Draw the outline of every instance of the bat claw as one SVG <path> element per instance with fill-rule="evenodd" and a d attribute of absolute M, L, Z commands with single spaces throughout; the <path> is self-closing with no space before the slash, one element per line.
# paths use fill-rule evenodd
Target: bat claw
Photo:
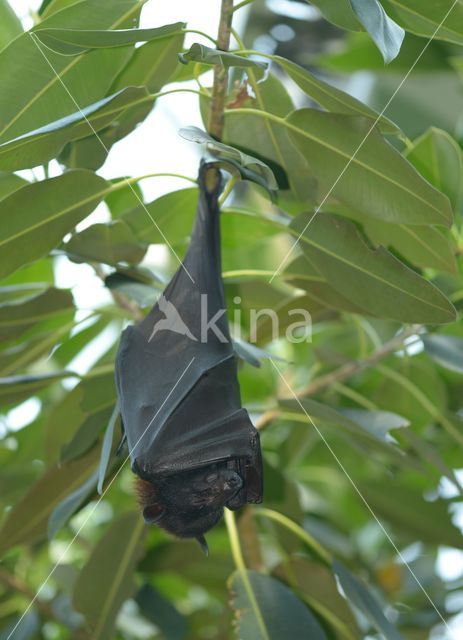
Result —
<path fill-rule="evenodd" d="M 202 551 L 207 558 L 209 554 L 209 550 L 207 542 L 204 536 L 202 535 L 195 537 L 198 542 Z"/>

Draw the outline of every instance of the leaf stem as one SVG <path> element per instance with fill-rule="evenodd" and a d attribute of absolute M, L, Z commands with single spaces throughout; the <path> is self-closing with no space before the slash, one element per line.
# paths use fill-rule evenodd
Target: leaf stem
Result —
<path fill-rule="evenodd" d="M 247 5 L 251 4 L 254 0 L 242 0 L 241 2 L 236 5 L 233 9 L 233 12 L 235 12 Z"/>
<path fill-rule="evenodd" d="M 196 185 L 197 181 L 191 177 L 176 173 L 170 173 L 163 172 L 159 173 L 150 173 L 121 180 L 113 184 L 114 190 L 117 190 L 126 186 L 137 183 L 142 180 L 150 178 L 163 177 L 171 177 L 183 179 L 192 183 Z"/>
<path fill-rule="evenodd" d="M 270 640 L 264 620 L 251 584 L 242 553 L 236 521 L 234 513 L 228 509 L 225 509 L 224 517 L 229 537 L 232 554 L 237 570 L 241 578 L 253 610 L 264 640 Z"/>
<path fill-rule="evenodd" d="M 182 29 L 182 33 L 191 33 L 195 34 L 200 35 L 208 40 L 212 43 L 213 43 L 216 48 L 217 46 L 217 41 L 212 37 L 208 34 L 200 30 L 194 29 Z"/>
<path fill-rule="evenodd" d="M 302 540 L 326 565 L 331 566 L 331 559 L 327 550 L 303 528 L 285 515 L 271 509 L 262 507 L 255 510 L 255 514 L 261 517 L 265 517 L 273 520 L 289 530 Z"/>

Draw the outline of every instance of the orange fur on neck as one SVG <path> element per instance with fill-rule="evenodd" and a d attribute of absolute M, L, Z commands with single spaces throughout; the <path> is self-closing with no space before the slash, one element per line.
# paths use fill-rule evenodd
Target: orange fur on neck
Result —
<path fill-rule="evenodd" d="M 158 495 L 154 486 L 149 482 L 137 477 L 135 480 L 135 489 L 138 501 L 142 508 L 150 506 L 158 503 L 159 499 Z"/>

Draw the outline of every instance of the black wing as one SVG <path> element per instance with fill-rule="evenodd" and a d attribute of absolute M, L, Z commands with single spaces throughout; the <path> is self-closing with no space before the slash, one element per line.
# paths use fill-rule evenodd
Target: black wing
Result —
<path fill-rule="evenodd" d="M 146 480 L 225 461 L 230 468 L 237 471 L 244 481 L 243 487 L 231 502 L 231 508 L 237 508 L 246 502 L 260 502 L 262 498 L 262 469 L 258 434 L 241 404 L 234 351 L 228 328 L 221 274 L 220 229 L 218 198 L 221 188 L 221 174 L 214 165 L 201 164 L 199 176 L 199 201 L 189 248 L 184 260 L 159 300 L 140 324 L 129 327 L 123 332 L 116 362 L 116 382 L 133 470 Z M 208 327 L 207 322 L 214 319 L 214 323 Z"/>

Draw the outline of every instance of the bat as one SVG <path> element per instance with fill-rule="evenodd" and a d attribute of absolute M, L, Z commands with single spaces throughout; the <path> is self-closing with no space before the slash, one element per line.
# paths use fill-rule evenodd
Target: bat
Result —
<path fill-rule="evenodd" d="M 124 436 L 128 446 L 133 472 L 138 476 L 137 489 L 144 519 L 181 538 L 196 538 L 207 555 L 207 545 L 204 534 L 220 521 L 224 507 L 235 510 L 248 503 L 262 503 L 263 477 L 259 435 L 242 405 L 237 374 L 237 361 L 227 322 L 221 267 L 219 194 L 222 188 L 222 176 L 215 164 L 202 161 L 198 172 L 199 199 L 190 242 L 185 258 L 155 305 L 140 323 L 127 327 L 122 334 L 117 355 L 115 374 Z"/>

